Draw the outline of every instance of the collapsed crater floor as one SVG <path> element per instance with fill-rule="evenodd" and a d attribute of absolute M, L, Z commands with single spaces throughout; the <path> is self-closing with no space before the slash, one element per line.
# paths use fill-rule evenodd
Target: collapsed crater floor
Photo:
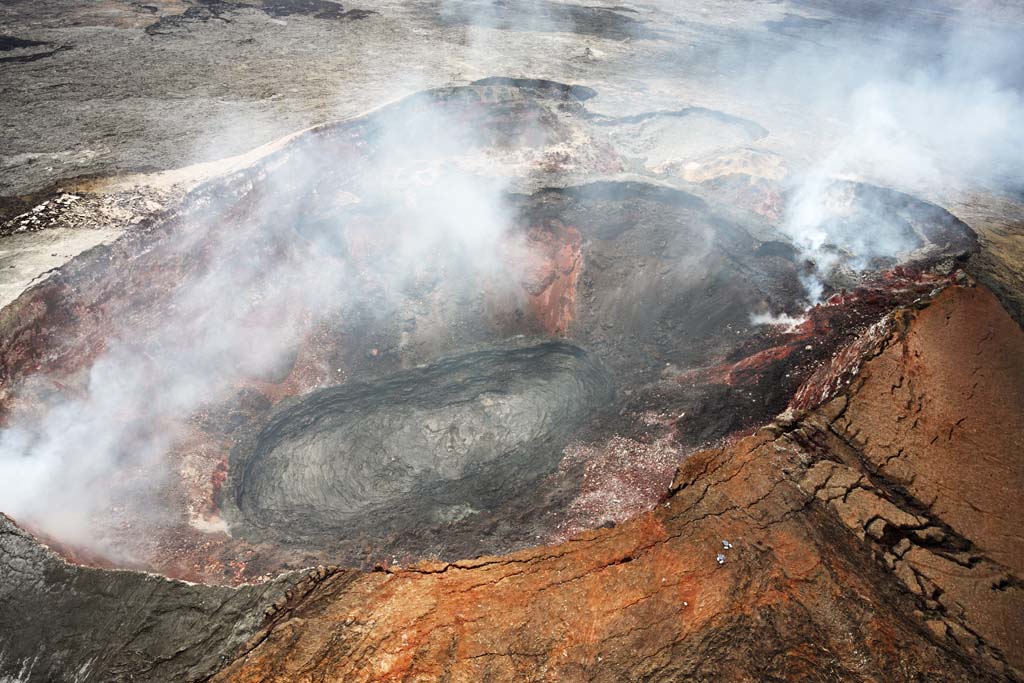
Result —
<path fill-rule="evenodd" d="M 398 532 L 411 537 L 402 545 L 429 542 L 424 531 L 496 506 L 522 491 L 556 466 L 563 447 L 580 426 L 611 403 L 614 391 L 608 373 L 581 349 L 565 343 L 549 342 L 538 345 L 487 349 L 451 357 L 365 384 L 346 384 L 282 402 L 253 441 L 240 442 L 230 463 L 229 485 L 221 493 L 233 503 L 224 507 L 234 535 L 245 538 L 252 534 L 326 544 L 336 537 L 362 537 L 372 543 Z"/>
<path fill-rule="evenodd" d="M 35 682 L 74 675 L 83 680 L 292 680 L 314 674 L 357 680 L 452 675 L 465 680 L 527 678 L 540 666 L 560 677 L 670 680 L 727 673 L 738 680 L 790 675 L 913 680 L 921 673 L 958 680 L 1014 680 L 1021 668 L 1019 552 L 1001 547 L 1012 534 L 1019 464 L 999 459 L 999 428 L 1019 436 L 1022 343 L 1019 328 L 963 268 L 978 244 L 969 228 L 940 207 L 888 189 L 846 181 L 828 183 L 825 229 L 834 239 L 811 257 L 779 215 L 792 196 L 766 160 L 741 148 L 766 130 L 727 114 L 691 109 L 612 120 L 586 111 L 592 91 L 545 81 L 499 79 L 417 95 L 361 118 L 307 132 L 245 169 L 214 179 L 111 243 L 81 254 L 0 312 L 0 405 L 7 429 L 102 494 L 81 515 L 0 518 L 0 598 L 14 607 L 0 615 L 0 670 Z M 862 242 L 882 220 L 893 242 L 874 252 Z M 700 146 L 711 125 L 741 149 Z M 820 286 L 822 299 L 809 307 L 807 282 Z M 680 151 L 680 159 L 644 156 L 665 148 Z M 64 220 L 58 202 L 40 214 Z M 696 172 L 685 154 L 703 155 Z"/>
<path fill-rule="evenodd" d="M 2 406 L 8 423 L 59 449 L 106 448 L 131 466 L 86 470 L 84 479 L 110 492 L 104 504 L 89 510 L 72 535 L 29 519 L 20 520 L 70 558 L 103 566 L 141 568 L 191 580 L 234 584 L 295 567 L 334 563 L 360 567 L 498 553 L 618 523 L 658 503 L 688 451 L 755 428 L 786 408 L 796 390 L 844 344 L 897 307 L 925 300 L 959 277 L 955 266 L 977 247 L 970 229 L 937 206 L 886 189 L 836 182 L 830 191 L 844 233 L 869 224 L 882 212 L 898 224 L 901 245 L 892 258 L 856 264 L 837 246 L 835 268 L 822 276 L 829 299 L 807 313 L 803 281 L 816 271 L 779 226 L 772 208 L 785 201 L 786 187 L 751 174 L 758 162 L 710 163 L 724 173 L 686 182 L 673 175 L 686 166 L 638 158 L 667 134 L 685 151 L 688 120 L 700 138 L 711 124 L 732 131 L 738 144 L 766 132 L 753 123 L 700 109 L 615 119 L 588 114 L 587 90 L 528 80 L 488 79 L 479 85 L 421 93 L 364 117 L 310 131 L 251 167 L 201 186 L 182 202 L 115 241 L 80 256 L 3 312 Z M 77 425 L 106 425 L 110 406 L 95 397 L 143 397 L 116 404 L 117 423 L 66 444 L 52 417 L 73 414 Z M 539 339 L 539 356 L 512 349 L 495 366 L 482 349 Z M 509 420 L 523 420 L 513 434 L 494 430 Z M 757 324 L 757 315 L 795 324 Z M 496 400 L 487 411 L 470 404 Z M 695 154 L 721 154 L 697 145 Z"/>

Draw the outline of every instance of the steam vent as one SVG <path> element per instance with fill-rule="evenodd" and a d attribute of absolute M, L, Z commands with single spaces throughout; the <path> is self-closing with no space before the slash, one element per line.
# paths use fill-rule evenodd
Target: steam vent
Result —
<path fill-rule="evenodd" d="M 1024 22 L 1020 2 L 779 0 L 612 3 L 576 0 L 343 0 L 44 0 L 0 3 L 0 683 L 640 682 L 1024 683 Z"/>

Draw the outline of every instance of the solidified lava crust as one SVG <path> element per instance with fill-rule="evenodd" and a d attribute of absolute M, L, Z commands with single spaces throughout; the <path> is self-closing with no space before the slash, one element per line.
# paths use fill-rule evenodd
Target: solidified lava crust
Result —
<path fill-rule="evenodd" d="M 372 538 L 400 529 L 466 516 L 494 506 L 557 465 L 562 447 L 587 419 L 608 406 L 614 394 L 610 376 L 597 360 L 571 343 L 549 342 L 531 346 L 506 346 L 462 354 L 369 383 L 333 387 L 283 402 L 251 445 L 246 441 L 235 449 L 230 470 L 235 475 L 227 493 L 237 508 L 226 507 L 236 535 L 272 538 L 280 542 L 357 533 Z"/>

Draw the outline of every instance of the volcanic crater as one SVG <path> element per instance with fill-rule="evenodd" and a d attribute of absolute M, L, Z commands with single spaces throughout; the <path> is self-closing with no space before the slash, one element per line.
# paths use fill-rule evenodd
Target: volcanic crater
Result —
<path fill-rule="evenodd" d="M 829 190 L 844 232 L 883 213 L 898 222 L 904 257 L 859 264 L 837 245 L 836 265 L 822 277 L 829 298 L 791 326 L 753 323 L 754 313 L 800 318 L 807 304 L 803 281 L 816 270 L 762 207 L 787 200 L 788 187 L 722 163 L 723 173 L 696 183 L 679 178 L 680 164 L 648 164 L 643 154 L 661 133 L 685 150 L 687 112 L 653 113 L 618 121 L 586 111 L 590 90 L 543 81 L 491 78 L 474 85 L 423 92 L 360 118 L 310 130 L 250 167 L 207 183 L 115 242 L 82 254 L 2 311 L 2 406 L 6 420 L 39 437 L 48 413 L 70 403 L 84 411 L 102 373 L 130 364 L 140 403 L 130 405 L 118 449 L 128 452 L 168 431 L 167 451 L 95 485 L 110 487 L 110 505 L 86 521 L 115 553 L 82 548 L 56 531 L 22 520 L 72 559 L 148 570 L 204 582 L 235 584 L 289 568 L 325 563 L 365 567 L 504 552 L 624 520 L 658 503 L 689 450 L 755 428 L 786 408 L 793 394 L 841 347 L 896 308 L 926 300 L 958 277 L 957 265 L 977 248 L 971 229 L 937 206 L 883 188 L 838 181 Z M 699 138 L 708 125 L 734 126 L 738 145 L 764 130 L 743 120 L 698 109 L 694 123 Z M 200 401 L 165 410 L 196 386 L 214 387 Z M 172 513 L 155 518 L 145 512 L 155 495 Z M 757 179 L 738 195 L 734 180 Z M 181 377 L 181 366 L 198 367 L 196 377 Z M 646 135 L 639 143 L 630 132 L 642 123 Z"/>
<path fill-rule="evenodd" d="M 0 608 L 0 683 L 586 683 L 1024 683 L 1024 193 L 1023 3 L 784 0 L 612 3 L 572 0 L 92 0 L 0 1 Z"/>

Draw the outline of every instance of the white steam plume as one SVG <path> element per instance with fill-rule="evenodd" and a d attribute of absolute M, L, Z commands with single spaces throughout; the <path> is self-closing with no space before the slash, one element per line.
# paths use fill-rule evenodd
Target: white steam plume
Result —
<path fill-rule="evenodd" d="M 179 283 L 168 306 L 155 314 L 151 328 L 118 328 L 90 370 L 84 396 L 66 398 L 38 418 L 23 418 L 0 432 L 0 510 L 61 540 L 115 555 L 111 533 L 122 521 L 116 511 L 159 490 L 160 478 L 169 475 L 166 455 L 185 435 L 185 419 L 198 408 L 227 397 L 240 380 L 270 372 L 293 350 L 301 332 L 320 319 L 338 315 L 363 294 L 368 273 L 355 271 L 344 257 L 343 219 L 320 221 L 299 231 L 303 206 L 288 206 L 289 194 L 309 186 L 322 170 L 314 160 L 293 157 L 278 186 L 256 195 L 263 198 L 241 222 L 220 224 L 219 206 L 207 207 L 178 234 L 169 235 L 172 248 L 185 255 L 198 243 L 211 258 L 194 275 Z M 366 265 L 377 291 L 396 304 L 403 298 L 408 278 L 427 264 L 454 273 L 487 273 L 493 282 L 510 279 L 499 253 L 512 219 L 501 180 L 476 177 L 445 160 L 461 148 L 474 146 L 475 131 L 443 118 L 426 98 L 417 98 L 415 109 L 403 102 L 404 115 L 375 140 L 375 159 L 338 189 L 339 202 L 366 202 L 401 213 L 405 229 L 391 239 L 391 252 Z M 157 500 L 132 509 L 170 515 Z M 133 519 L 135 526 L 145 527 L 145 520 Z"/>
<path fill-rule="evenodd" d="M 857 272 L 872 259 L 882 257 L 901 258 L 912 248 L 904 233 L 895 229 L 894 218 L 880 207 L 854 222 L 839 220 L 847 207 L 831 185 L 836 178 L 860 179 L 905 191 L 927 193 L 952 188 L 1018 192 L 1024 170 L 1024 101 L 1020 92 L 1024 51 L 1018 42 L 1008 42 L 1004 32 L 969 28 L 923 38 L 904 33 L 877 44 L 845 44 L 839 55 L 827 58 L 791 55 L 781 62 L 780 71 L 809 71 L 811 84 L 831 79 L 815 102 L 814 95 L 800 94 L 817 113 L 838 122 L 843 131 L 824 156 L 804 175 L 789 201 L 783 228 L 806 257 L 816 262 L 815 275 L 806 281 L 812 301 L 820 299 L 824 280 L 840 261 Z M 921 51 L 938 56 L 923 62 L 918 55 Z"/>

